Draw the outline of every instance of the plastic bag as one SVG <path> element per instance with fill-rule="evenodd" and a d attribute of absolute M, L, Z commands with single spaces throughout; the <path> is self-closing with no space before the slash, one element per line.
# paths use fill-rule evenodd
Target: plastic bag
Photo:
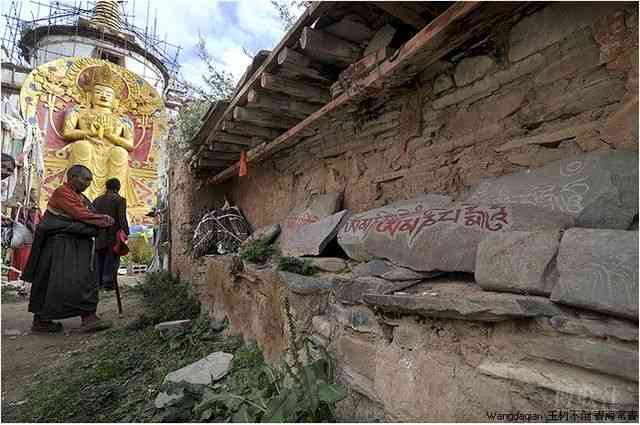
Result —
<path fill-rule="evenodd" d="M 29 245 L 33 243 L 33 235 L 29 229 L 23 224 L 16 221 L 14 221 L 13 225 L 13 229 L 10 247 L 14 249 L 19 248 L 25 245 Z"/>

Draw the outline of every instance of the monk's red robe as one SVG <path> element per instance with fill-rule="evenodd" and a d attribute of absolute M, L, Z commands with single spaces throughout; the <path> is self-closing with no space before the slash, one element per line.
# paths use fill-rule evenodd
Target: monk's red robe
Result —
<path fill-rule="evenodd" d="M 95 313 L 98 301 L 98 288 L 97 275 L 94 265 L 94 240 L 99 226 L 104 226 L 110 223 L 108 216 L 93 212 L 91 202 L 85 196 L 74 191 L 71 185 L 65 183 L 52 194 L 42 221 L 36 230 L 31 255 L 22 276 L 24 280 L 32 283 L 29 305 L 29 311 L 37 315 L 40 320 L 54 320 L 77 316 L 85 316 Z"/>
<path fill-rule="evenodd" d="M 69 217 L 82 222 L 100 227 L 106 227 L 107 222 L 104 214 L 98 214 L 91 211 L 90 208 L 91 202 L 84 195 L 77 193 L 69 183 L 65 183 L 54 191 L 48 203 L 48 209 L 54 213 L 62 213 Z"/>

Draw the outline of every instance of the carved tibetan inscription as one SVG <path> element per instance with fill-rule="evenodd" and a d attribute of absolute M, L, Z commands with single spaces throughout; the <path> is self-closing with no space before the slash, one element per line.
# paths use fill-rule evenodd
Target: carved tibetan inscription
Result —
<path fill-rule="evenodd" d="M 388 259 L 397 264 L 419 271 L 455 271 L 474 272 L 477 246 L 484 236 L 493 232 L 511 230 L 565 228 L 573 223 L 571 217 L 530 206 L 518 205 L 454 204 L 432 208 L 427 203 L 418 202 L 395 208 L 382 208 L 351 217 L 343 227 L 338 236 L 339 243 L 349 256 L 362 261 L 378 258 Z"/>
<path fill-rule="evenodd" d="M 555 211 L 571 214 L 576 220 L 576 226 L 583 227 L 627 229 L 638 212 L 638 158 L 636 152 L 606 152 L 581 155 L 552 163 L 546 166 L 484 181 L 474 188 L 466 199 L 467 202 L 481 202 L 506 204 L 513 203 L 536 205 Z"/>

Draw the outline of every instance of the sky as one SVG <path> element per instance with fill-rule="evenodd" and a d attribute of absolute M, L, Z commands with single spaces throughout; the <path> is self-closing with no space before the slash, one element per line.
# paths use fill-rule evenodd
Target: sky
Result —
<path fill-rule="evenodd" d="M 205 37 L 209 51 L 221 68 L 231 73 L 238 80 L 252 59 L 243 52 L 243 48 L 254 53 L 262 49 L 271 50 L 286 33 L 276 11 L 268 0 L 249 0 L 227 1 L 203 0 L 149 0 L 150 9 L 149 20 L 151 26 L 157 10 L 157 33 L 171 43 L 182 46 L 179 60 L 183 77 L 191 83 L 201 84 L 205 67 L 197 56 L 197 47 L 199 32 Z M 131 11 L 135 4 L 135 25 L 144 28 L 147 14 L 147 0 L 126 0 L 124 9 Z M 26 19 L 32 14 L 37 15 L 37 6 L 28 0 L 22 0 L 23 7 L 22 18 Z M 7 13 L 11 0 L 2 0 L 2 14 Z M 40 16 L 46 16 L 48 9 L 40 6 Z M 60 3 L 71 4 L 75 2 L 67 0 Z M 296 14 L 301 14 L 303 10 L 297 9 Z"/>

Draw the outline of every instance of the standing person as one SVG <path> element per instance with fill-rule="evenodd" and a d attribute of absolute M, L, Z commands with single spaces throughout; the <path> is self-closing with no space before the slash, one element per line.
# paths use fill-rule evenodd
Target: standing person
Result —
<path fill-rule="evenodd" d="M 38 332 L 58 332 L 62 330 L 62 323 L 52 321 L 78 316 L 82 318 L 82 330 L 89 332 L 108 328 L 112 325 L 96 315 L 98 300 L 98 289 L 93 257 L 94 237 L 97 233 L 97 229 L 111 226 L 114 220 L 107 215 L 95 213 L 90 200 L 81 193 L 91 185 L 92 173 L 88 168 L 80 165 L 72 165 L 67 172 L 67 182 L 55 190 L 50 199 L 42 221 L 37 228 L 30 257 L 22 277 L 24 281 L 32 282 L 28 311 L 34 314 L 32 330 Z"/>
<path fill-rule="evenodd" d="M 116 235 L 120 230 L 129 236 L 129 226 L 126 213 L 126 199 L 118 194 L 122 185 L 117 178 L 112 178 L 106 181 L 106 193 L 95 199 L 93 204 L 96 212 L 108 215 L 114 220 L 114 224 L 107 228 L 103 228 L 99 230 L 96 240 L 96 254 L 99 287 L 107 290 L 111 290 L 115 289 L 120 258 L 114 251 L 113 247 L 116 243 Z"/>
<path fill-rule="evenodd" d="M 37 205 L 37 198 L 35 190 L 31 189 L 29 197 L 29 202 L 30 206 L 19 210 L 19 216 L 15 216 L 15 220 L 25 225 L 30 232 L 34 235 L 37 226 L 43 218 L 40 210 Z M 12 269 L 8 272 L 8 280 L 11 281 L 16 280 L 19 278 L 17 270 L 24 271 L 31 252 L 32 244 L 26 244 L 18 248 L 14 249 L 11 258 L 11 265 Z"/>

